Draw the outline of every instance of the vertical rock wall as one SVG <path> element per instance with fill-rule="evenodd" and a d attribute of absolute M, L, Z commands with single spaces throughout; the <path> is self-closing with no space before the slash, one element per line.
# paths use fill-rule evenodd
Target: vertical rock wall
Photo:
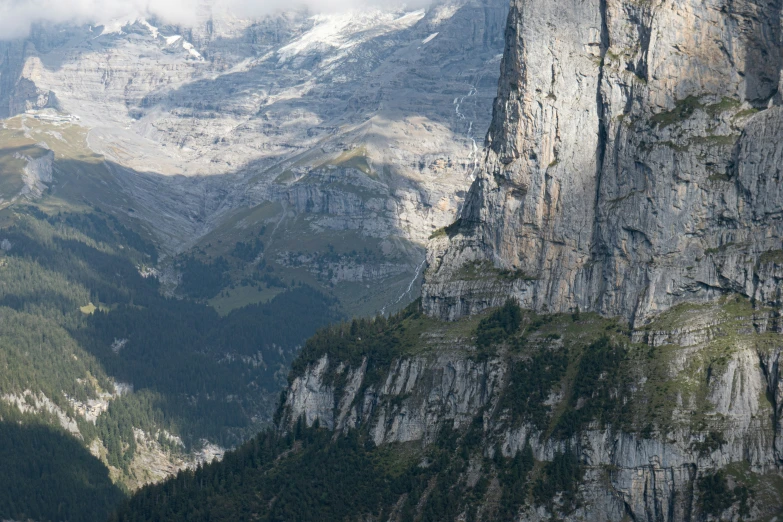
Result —
<path fill-rule="evenodd" d="M 777 108 L 782 54 L 780 22 L 781 1 L 560 1 L 514 0 L 509 18 L 501 79 L 482 173 L 473 185 L 459 221 L 432 244 L 424 304 L 430 314 L 452 319 L 499 303 L 513 295 L 522 305 L 545 311 L 592 310 L 640 323 L 682 301 L 707 301 L 727 292 L 739 292 L 777 305 L 774 252 L 780 251 L 783 237 L 778 218 L 783 201 L 777 195 L 781 111 Z M 465 277 L 471 266 L 480 266 L 485 277 Z"/>

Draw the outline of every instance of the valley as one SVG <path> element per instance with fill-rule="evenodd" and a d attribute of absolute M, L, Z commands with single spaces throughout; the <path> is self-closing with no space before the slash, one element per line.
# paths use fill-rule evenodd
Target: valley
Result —
<path fill-rule="evenodd" d="M 150 16 L 89 23 L 33 24 L 29 37 L 0 42 L 0 447 L 13 467 L 0 484 L 0 518 L 16 520 L 337 520 L 415 522 L 494 520 L 592 522 L 777 521 L 783 514 L 783 450 L 781 435 L 782 271 L 783 6 L 778 0 L 437 0 L 425 5 L 277 11 L 253 20 L 235 17 L 224 2 L 199 2 L 188 25 Z"/>

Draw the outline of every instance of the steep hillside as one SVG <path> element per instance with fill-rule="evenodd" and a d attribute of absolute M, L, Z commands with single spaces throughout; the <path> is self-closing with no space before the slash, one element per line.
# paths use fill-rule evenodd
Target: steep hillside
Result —
<path fill-rule="evenodd" d="M 192 253 L 208 263 L 231 252 L 237 242 L 250 242 L 266 225 L 265 258 L 288 280 L 294 278 L 333 290 L 351 313 L 367 315 L 391 306 L 398 309 L 417 297 L 426 241 L 434 229 L 452 222 L 479 165 L 479 141 L 489 123 L 498 73 L 507 0 L 441 0 L 424 10 L 373 8 L 323 15 L 294 11 L 257 20 L 241 20 L 218 9 L 202 11 L 194 29 L 165 26 L 153 20 L 116 21 L 99 26 L 36 27 L 28 40 L 0 43 L 0 117 L 12 118 L 7 128 L 36 127 L 41 120 L 57 128 L 63 120 L 81 129 L 81 137 L 54 128 L 27 135 L 51 143 L 57 135 L 75 150 L 63 159 L 107 170 L 106 185 L 81 191 L 88 201 L 121 219 L 131 217 L 144 225 L 165 254 Z M 245 291 L 217 307 L 226 310 L 239 302 L 262 302 L 268 295 Z M 248 275 L 239 262 L 230 275 L 235 285 Z"/>
<path fill-rule="evenodd" d="M 118 520 L 233 520 L 251 515 L 260 520 L 348 519 L 353 520 L 734 520 L 768 520 L 783 510 L 783 479 L 777 469 L 779 335 L 771 331 L 770 310 L 756 310 L 743 298 L 731 298 L 714 304 L 673 309 L 644 330 L 631 333 L 619 322 L 592 314 L 540 315 L 519 309 L 513 302 L 488 313 L 448 323 L 422 315 L 418 304 L 391 320 L 361 321 L 323 331 L 310 340 L 295 365 L 279 418 L 279 433 L 266 432 L 220 463 L 180 475 L 176 480 L 142 490 L 119 512 Z"/>
<path fill-rule="evenodd" d="M 0 445 L 12 452 L 2 475 L 9 486 L 0 488 L 0 515 L 4 518 L 46 520 L 91 520 L 103 518 L 123 494 L 147 483 L 162 480 L 179 469 L 222 456 L 224 449 L 240 444 L 269 424 L 293 356 L 306 338 L 340 316 L 334 299 L 301 284 L 283 291 L 268 303 L 240 308 L 223 317 L 207 305 L 164 297 L 147 267 L 156 263 L 157 250 L 138 234 L 101 210 L 64 205 L 62 201 L 45 194 L 36 204 L 19 202 L 0 211 L 0 436 Z"/>
<path fill-rule="evenodd" d="M 296 350 L 310 334 L 341 317 L 401 309 L 417 296 L 424 263 L 423 246 L 434 229 L 452 221 L 479 164 L 477 137 L 489 123 L 507 5 L 503 0 L 443 0 L 424 10 L 375 9 L 326 15 L 292 12 L 259 20 L 241 20 L 222 12 L 201 12 L 195 28 L 164 26 L 153 20 L 121 20 L 94 26 L 36 26 L 29 38 L 0 44 L 0 309 L 0 445 L 14 445 L 20 436 L 32 438 L 14 457 L 18 471 L 4 478 L 14 487 L 0 488 L 0 519 L 91 520 L 102 517 L 124 493 L 219 456 L 268 425 Z M 46 496 L 31 490 L 39 472 L 47 477 Z M 57 471 L 71 465 L 74 475 Z"/>
<path fill-rule="evenodd" d="M 433 233 L 421 303 L 388 320 L 360 321 L 323 331 L 310 340 L 294 366 L 277 419 L 277 432 L 267 432 L 224 461 L 140 492 L 117 513 L 118 520 L 256 518 L 263 520 L 563 520 L 614 521 L 777 520 L 783 513 L 779 360 L 783 343 L 780 308 L 780 130 L 783 119 L 778 92 L 783 51 L 781 2 L 750 1 L 513 0 L 506 30 L 506 47 L 485 160 L 457 222 Z"/>

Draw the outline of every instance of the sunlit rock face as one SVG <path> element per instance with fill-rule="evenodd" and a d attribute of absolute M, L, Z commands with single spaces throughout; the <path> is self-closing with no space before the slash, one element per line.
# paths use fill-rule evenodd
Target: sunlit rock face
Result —
<path fill-rule="evenodd" d="M 533 0 L 514 0 L 511 7 L 498 97 L 487 141 L 488 151 L 458 222 L 433 242 L 423 303 L 430 314 L 451 319 L 500 303 L 512 295 L 524 306 L 546 311 L 590 310 L 640 323 L 682 301 L 707 301 L 727 292 L 738 292 L 768 304 L 779 304 L 779 256 L 782 238 L 779 187 L 781 111 L 778 107 L 781 60 L 781 2 L 760 1 L 662 1 L 640 2 L 605 0 L 548 2 Z"/>

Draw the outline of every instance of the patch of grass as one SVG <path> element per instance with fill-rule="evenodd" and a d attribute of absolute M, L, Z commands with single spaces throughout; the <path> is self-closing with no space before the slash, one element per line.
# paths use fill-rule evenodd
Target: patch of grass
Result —
<path fill-rule="evenodd" d="M 774 264 L 783 265 L 783 250 L 772 250 L 763 253 L 759 259 L 759 264 L 768 264 L 772 263 Z"/>
<path fill-rule="evenodd" d="M 730 177 L 727 174 L 723 173 L 714 172 L 708 177 L 708 181 L 717 182 L 726 182 L 730 181 Z"/>
<path fill-rule="evenodd" d="M 510 281 L 519 280 L 533 281 L 537 279 L 537 278 L 528 275 L 524 270 L 518 269 L 502 269 L 497 271 L 497 277 L 502 280 Z"/>
<path fill-rule="evenodd" d="M 704 251 L 706 255 L 715 254 L 721 254 L 732 248 L 736 247 L 740 247 L 747 246 L 747 244 L 743 243 L 728 242 L 718 247 L 709 248 Z"/>
<path fill-rule="evenodd" d="M 669 126 L 681 123 L 687 120 L 699 109 L 703 109 L 704 105 L 700 102 L 698 97 L 692 96 L 688 96 L 687 98 L 677 101 L 674 109 L 653 115 L 651 119 L 654 125 L 661 129 L 664 129 Z"/>
<path fill-rule="evenodd" d="M 226 316 L 233 310 L 238 309 L 251 304 L 266 303 L 270 301 L 277 295 L 283 292 L 283 289 L 274 287 L 260 288 L 248 285 L 246 286 L 240 285 L 233 289 L 225 290 L 207 302 L 222 316 Z"/>
<path fill-rule="evenodd" d="M 440 228 L 435 230 L 429 237 L 430 240 L 435 239 L 441 237 L 445 237 L 448 235 L 446 231 L 446 227 L 442 227 Z"/>
<path fill-rule="evenodd" d="M 659 143 L 662 145 L 670 148 L 678 152 L 686 152 L 690 150 L 690 147 L 687 145 L 679 145 L 674 142 L 670 140 L 665 141 Z"/>
<path fill-rule="evenodd" d="M 378 176 L 373 171 L 369 161 L 368 152 L 366 146 L 361 146 L 344 152 L 335 159 L 326 164 L 342 168 L 350 168 L 361 171 L 366 175 L 374 178 Z"/>
<path fill-rule="evenodd" d="M 491 279 L 497 281 L 511 281 L 520 280 L 533 281 L 537 279 L 520 269 L 498 269 L 490 261 L 475 261 L 464 264 L 457 273 L 457 277 L 464 280 L 478 280 Z"/>
<path fill-rule="evenodd" d="M 734 121 L 750 117 L 760 112 L 760 110 L 755 108 L 750 108 L 737 112 L 732 118 L 733 122 Z"/>
<path fill-rule="evenodd" d="M 708 105 L 704 109 L 711 117 L 715 117 L 723 113 L 738 109 L 742 104 L 742 102 L 738 100 L 733 98 L 723 97 L 721 101 L 717 103 Z"/>
<path fill-rule="evenodd" d="M 690 142 L 695 144 L 708 146 L 709 147 L 728 146 L 732 146 L 736 143 L 740 136 L 737 133 L 732 135 L 716 135 L 700 136 L 691 138 Z"/>
<path fill-rule="evenodd" d="M 98 308 L 91 302 L 86 305 L 79 308 L 82 313 L 86 315 L 92 315 Z"/>

